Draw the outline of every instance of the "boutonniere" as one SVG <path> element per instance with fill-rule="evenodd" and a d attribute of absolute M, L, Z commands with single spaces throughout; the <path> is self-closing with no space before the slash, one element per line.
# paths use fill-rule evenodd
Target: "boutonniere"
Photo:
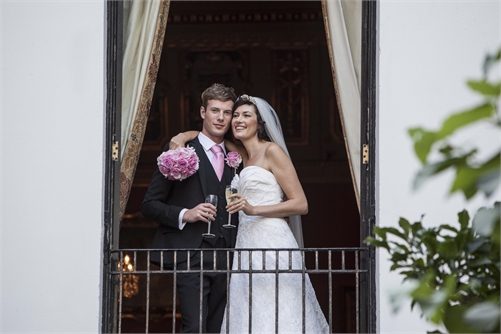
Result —
<path fill-rule="evenodd" d="M 195 174 L 199 168 L 199 159 L 193 147 L 181 147 L 174 150 L 170 150 L 162 153 L 157 159 L 157 164 L 160 172 L 168 179 L 173 181 L 177 180 L 181 181 Z"/>
<path fill-rule="evenodd" d="M 226 158 L 225 159 L 226 163 L 232 168 L 234 168 L 234 174 L 236 174 L 236 169 L 238 168 L 242 161 L 242 158 L 239 153 L 235 151 L 232 151 L 228 153 Z"/>

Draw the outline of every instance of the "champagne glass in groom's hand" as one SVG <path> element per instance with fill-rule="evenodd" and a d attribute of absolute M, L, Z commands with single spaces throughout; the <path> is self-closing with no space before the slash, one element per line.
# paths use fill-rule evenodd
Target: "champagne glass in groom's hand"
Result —
<path fill-rule="evenodd" d="M 210 194 L 206 196 L 205 203 L 209 203 L 215 206 L 217 211 L 217 207 L 218 201 L 217 195 Z M 202 235 L 207 238 L 213 238 L 216 236 L 210 232 L 211 230 L 211 220 L 212 219 L 208 218 L 208 231 L 207 233 L 203 233 Z"/>

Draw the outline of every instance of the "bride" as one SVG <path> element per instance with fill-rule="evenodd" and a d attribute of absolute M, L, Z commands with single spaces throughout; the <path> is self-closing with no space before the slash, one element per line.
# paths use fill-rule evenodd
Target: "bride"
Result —
<path fill-rule="evenodd" d="M 237 150 L 242 156 L 244 169 L 232 180 L 238 191 L 227 206 L 227 211 L 231 213 L 239 212 L 239 223 L 232 270 L 270 270 L 266 273 L 235 273 L 231 275 L 228 302 L 220 333 L 303 333 L 303 329 L 308 333 L 329 333 L 329 327 L 319 305 L 308 275 L 302 278 L 303 261 L 298 248 L 298 244 L 287 222 L 283 217 L 306 214 L 308 210 L 307 200 L 287 151 L 279 120 L 273 108 L 263 99 L 242 95 L 236 101 L 233 107 L 233 117 L 231 126 L 234 137 L 242 143 L 244 147 L 225 143 L 230 150 Z M 293 249 L 280 251 L 253 251 L 237 250 L 249 248 L 276 249 Z M 296 273 L 274 273 L 277 268 L 283 271 L 293 269 Z M 304 325 L 303 322 L 303 288 L 304 290 Z"/>

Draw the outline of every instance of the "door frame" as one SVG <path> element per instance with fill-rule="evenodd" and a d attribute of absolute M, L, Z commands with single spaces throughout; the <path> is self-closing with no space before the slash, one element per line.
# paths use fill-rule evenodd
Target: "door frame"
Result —
<path fill-rule="evenodd" d="M 123 1 L 107 0 L 106 5 L 107 20 L 106 57 L 106 94 L 104 160 L 103 219 L 102 268 L 101 333 L 116 333 L 116 303 L 117 293 L 116 284 L 109 274 L 117 265 L 117 261 L 112 259 L 110 251 L 118 248 L 119 217 L 120 165 L 119 149 L 121 113 L 122 62 L 123 46 Z M 367 0 L 362 2 L 362 72 L 361 95 L 361 153 L 367 148 L 368 158 L 366 163 L 361 156 L 360 215 L 360 245 L 364 246 L 363 239 L 373 234 L 373 228 L 376 223 L 376 205 L 375 201 L 376 191 L 376 117 L 377 95 L 377 54 L 378 0 Z M 361 269 L 367 270 L 367 275 L 362 275 L 360 298 L 364 302 L 360 304 L 360 332 L 377 333 L 376 255 L 375 247 L 368 247 L 368 252 L 362 252 L 360 261 Z"/>
<path fill-rule="evenodd" d="M 118 260 L 111 256 L 111 250 L 118 249 L 120 199 L 120 152 L 121 120 L 123 40 L 123 1 L 107 0 L 105 4 L 106 8 L 107 31 L 106 40 L 106 68 L 105 86 L 106 90 L 105 124 L 104 161 L 103 207 L 102 248 L 102 271 L 101 324 L 101 333 L 116 333 L 117 302 L 117 281 L 108 273 L 117 268 Z"/>
<path fill-rule="evenodd" d="M 361 115 L 361 157 L 360 218 L 360 242 L 361 246 L 365 245 L 363 241 L 366 237 L 373 235 L 373 229 L 376 224 L 376 137 L 377 77 L 377 50 L 378 8 L 379 2 L 375 0 L 362 1 L 362 50 Z M 368 251 L 361 255 L 361 267 L 368 271 L 361 280 L 361 300 L 366 301 L 361 304 L 361 330 L 367 333 L 377 333 L 377 301 L 376 278 L 376 251 L 374 247 L 368 246 Z"/>

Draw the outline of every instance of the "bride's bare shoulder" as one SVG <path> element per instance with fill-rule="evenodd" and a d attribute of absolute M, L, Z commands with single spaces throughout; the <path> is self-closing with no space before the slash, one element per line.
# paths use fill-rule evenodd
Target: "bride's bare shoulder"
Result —
<path fill-rule="evenodd" d="M 274 157 L 284 155 L 286 155 L 284 151 L 278 144 L 271 142 L 267 142 L 266 145 L 265 151 L 265 155 L 268 157 Z"/>

